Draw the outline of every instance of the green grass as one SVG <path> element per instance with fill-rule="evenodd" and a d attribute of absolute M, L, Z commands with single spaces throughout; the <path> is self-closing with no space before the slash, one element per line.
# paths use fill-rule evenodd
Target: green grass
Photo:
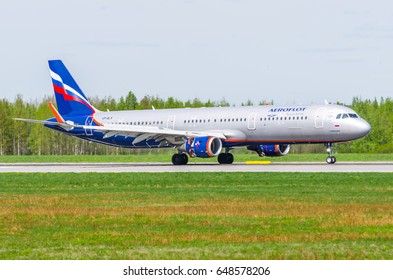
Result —
<path fill-rule="evenodd" d="M 47 162 L 171 162 L 171 158 L 172 154 L 167 151 L 163 153 L 154 151 L 149 154 L 141 155 L 82 155 L 44 156 L 0 156 L 0 163 L 8 163 Z M 324 162 L 327 156 L 326 154 L 291 154 L 281 157 L 258 157 L 256 153 L 235 153 L 235 162 L 242 162 L 256 160 L 268 160 L 274 162 Z M 393 161 L 393 154 L 335 154 L 338 161 Z M 196 158 L 188 160 L 190 163 L 195 162 L 217 162 L 217 158 L 212 158 L 206 159 Z"/>
<path fill-rule="evenodd" d="M 0 259 L 393 259 L 393 173 L 350 173 L 330 174 L 308 173 L 220 173 L 198 174 L 171 173 L 73 174 L 0 174 Z"/>

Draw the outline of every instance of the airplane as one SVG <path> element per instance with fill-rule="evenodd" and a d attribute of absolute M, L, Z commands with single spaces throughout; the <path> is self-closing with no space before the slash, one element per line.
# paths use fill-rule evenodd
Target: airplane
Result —
<path fill-rule="evenodd" d="M 49 60 L 50 75 L 52 80 L 55 97 L 58 109 L 50 102 L 49 106 L 55 117 L 45 120 L 38 120 L 15 118 L 17 120 L 42 124 L 51 129 L 92 142 L 125 148 L 173 148 L 178 151 L 172 157 L 172 164 L 177 165 L 184 165 L 188 163 L 188 159 L 196 157 L 204 158 L 217 157 L 219 164 L 233 164 L 234 157 L 230 150 L 239 147 L 246 147 L 249 151 L 254 151 L 260 156 L 285 156 L 289 152 L 291 144 L 324 144 L 328 154 L 326 162 L 333 165 L 337 160 L 333 153 L 333 143 L 345 142 L 365 137 L 371 130 L 370 124 L 359 116 L 354 110 L 344 106 L 331 104 L 303 106 L 262 106 L 160 109 L 123 111 L 100 111 L 91 104 L 61 60 Z"/>

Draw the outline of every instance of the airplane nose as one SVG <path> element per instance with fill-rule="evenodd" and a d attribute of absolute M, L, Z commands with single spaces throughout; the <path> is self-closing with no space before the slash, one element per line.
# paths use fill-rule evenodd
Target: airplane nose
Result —
<path fill-rule="evenodd" d="M 356 130 L 357 134 L 358 132 L 359 137 L 363 137 L 365 136 L 370 132 L 371 128 L 370 124 L 366 121 L 365 120 L 361 120 L 361 121 L 357 123 Z"/>

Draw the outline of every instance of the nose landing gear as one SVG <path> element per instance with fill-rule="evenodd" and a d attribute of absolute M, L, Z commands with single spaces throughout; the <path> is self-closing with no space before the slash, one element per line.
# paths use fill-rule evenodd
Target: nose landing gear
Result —
<path fill-rule="evenodd" d="M 326 158 L 326 162 L 329 164 L 334 164 L 336 161 L 336 157 L 331 155 L 333 154 L 333 149 L 332 147 L 334 145 L 331 143 L 326 143 L 325 146 L 327 149 L 328 157 Z"/>

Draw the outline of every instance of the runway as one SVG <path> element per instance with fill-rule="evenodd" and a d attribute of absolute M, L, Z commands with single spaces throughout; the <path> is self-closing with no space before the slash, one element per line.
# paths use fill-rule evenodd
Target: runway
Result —
<path fill-rule="evenodd" d="M 47 173 L 84 173 L 91 172 L 95 173 L 112 172 L 116 173 L 133 172 L 393 172 L 393 162 L 342 162 L 331 165 L 325 163 L 307 162 L 293 162 L 289 163 L 253 164 L 239 163 L 235 163 L 231 165 L 222 165 L 215 163 L 198 163 L 181 166 L 175 166 L 169 163 L 6 163 L 0 163 L 0 173 L 18 172 Z"/>

